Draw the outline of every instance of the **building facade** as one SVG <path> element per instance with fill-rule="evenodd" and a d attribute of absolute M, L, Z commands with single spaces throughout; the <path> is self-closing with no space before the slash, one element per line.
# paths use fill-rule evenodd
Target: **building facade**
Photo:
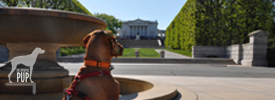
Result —
<path fill-rule="evenodd" d="M 139 19 L 135 19 L 137 20 L 125 21 L 124 22 L 123 20 L 122 27 L 119 31 L 118 29 L 118 37 L 121 39 L 135 39 L 137 35 L 139 35 L 141 39 L 156 39 L 158 35 L 158 30 L 157 25 L 158 27 L 158 22 L 156 21 L 147 21 Z"/>

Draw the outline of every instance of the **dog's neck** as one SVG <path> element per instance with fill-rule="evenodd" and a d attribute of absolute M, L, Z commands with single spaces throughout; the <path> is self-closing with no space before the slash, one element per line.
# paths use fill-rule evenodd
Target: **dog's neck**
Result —
<path fill-rule="evenodd" d="M 104 43 L 98 38 L 94 38 L 87 44 L 86 51 L 86 55 L 84 56 L 84 60 L 91 60 L 98 61 L 107 62 L 111 62 L 112 55 L 111 57 L 110 53 L 112 51 L 108 51 L 111 49 L 107 47 L 105 43 Z"/>
<path fill-rule="evenodd" d="M 39 55 L 37 54 L 41 54 L 35 49 L 30 55 L 32 56 L 36 56 L 35 57 Z"/>

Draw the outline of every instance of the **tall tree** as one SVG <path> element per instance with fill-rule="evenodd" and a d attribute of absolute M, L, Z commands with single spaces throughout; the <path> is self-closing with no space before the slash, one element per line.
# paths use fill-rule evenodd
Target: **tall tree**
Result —
<path fill-rule="evenodd" d="M 221 46 L 226 46 L 234 44 L 246 43 L 249 42 L 249 38 L 247 35 L 251 32 L 261 29 L 270 33 L 270 38 L 272 37 L 275 31 L 275 24 L 274 20 L 275 16 L 274 14 L 275 10 L 274 3 L 275 0 L 188 0 L 185 4 L 181 10 L 167 28 L 166 36 L 174 38 L 166 38 L 165 42 L 167 47 L 178 48 L 179 45 L 181 49 L 189 49 L 190 51 L 192 45 L 198 45 Z M 176 44 L 180 41 L 180 45 Z M 181 40 L 177 41 L 178 37 Z"/>
<path fill-rule="evenodd" d="M 118 19 L 111 15 L 103 14 L 105 13 L 99 14 L 101 13 L 96 13 L 92 15 L 94 15 L 94 16 L 102 19 L 107 23 L 109 30 L 111 30 L 114 34 L 118 33 L 115 31 L 122 27 L 122 21 Z"/>

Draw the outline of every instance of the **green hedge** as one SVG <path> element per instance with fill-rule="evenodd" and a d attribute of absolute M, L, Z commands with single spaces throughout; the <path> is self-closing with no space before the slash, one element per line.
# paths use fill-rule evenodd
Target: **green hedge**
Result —
<path fill-rule="evenodd" d="M 274 6 L 273 4 L 274 0 L 212 0 L 188 0 L 174 19 L 166 29 L 166 35 L 165 46 L 168 48 L 177 49 L 192 50 L 192 45 L 219 46 L 225 46 L 233 44 L 249 42 L 249 37 L 247 36 L 250 32 L 261 29 L 269 33 L 271 33 L 270 37 L 273 37 L 273 30 L 275 30 L 273 20 L 274 16 L 273 11 Z"/>
<path fill-rule="evenodd" d="M 78 54 L 85 53 L 85 48 L 83 47 L 63 47 L 59 49 L 59 55 L 61 56 L 65 56 L 69 55 Z"/>

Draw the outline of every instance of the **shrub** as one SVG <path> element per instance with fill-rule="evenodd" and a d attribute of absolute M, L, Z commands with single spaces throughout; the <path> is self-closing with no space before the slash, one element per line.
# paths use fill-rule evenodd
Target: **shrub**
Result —
<path fill-rule="evenodd" d="M 59 50 L 59 55 L 61 56 L 65 56 L 69 55 L 78 54 L 85 53 L 85 48 L 83 47 L 61 47 Z"/>

